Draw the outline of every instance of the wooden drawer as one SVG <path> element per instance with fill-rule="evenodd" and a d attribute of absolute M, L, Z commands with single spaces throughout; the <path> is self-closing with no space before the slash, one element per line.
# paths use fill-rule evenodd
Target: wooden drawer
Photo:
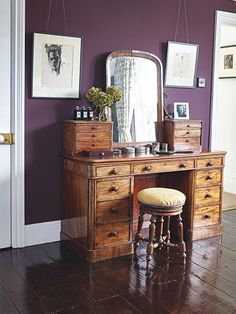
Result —
<path fill-rule="evenodd" d="M 196 167 L 199 168 L 214 167 L 218 166 L 222 166 L 223 164 L 223 158 L 221 157 L 218 157 L 214 158 L 210 158 L 198 159 L 196 162 Z"/>
<path fill-rule="evenodd" d="M 131 189 L 132 185 L 131 184 L 132 178 L 128 177 L 129 178 L 124 178 L 120 179 L 116 178 L 113 180 L 97 180 L 96 185 L 96 200 L 98 201 L 102 201 L 115 199 L 126 198 L 130 196 L 131 194 Z"/>
<path fill-rule="evenodd" d="M 134 173 L 136 174 L 143 173 L 162 172 L 167 172 L 173 170 L 186 170 L 194 168 L 194 160 L 189 160 L 181 159 L 183 160 L 169 161 L 165 162 L 147 163 L 138 164 L 134 165 Z"/>
<path fill-rule="evenodd" d="M 217 184 L 220 184 L 222 180 L 222 173 L 221 169 L 214 169 L 210 170 L 206 170 L 196 171 L 196 186 L 205 186 Z"/>
<path fill-rule="evenodd" d="M 195 146 L 200 145 L 200 138 L 198 137 L 177 137 L 174 139 L 175 145 L 182 145 Z"/>
<path fill-rule="evenodd" d="M 218 205 L 213 206 L 201 207 L 195 210 L 194 217 L 194 221 L 193 223 L 194 227 L 198 227 L 212 224 L 219 223 L 220 219 L 220 206 Z"/>
<path fill-rule="evenodd" d="M 201 129 L 202 125 L 201 121 L 197 120 L 191 120 L 181 121 L 177 120 L 179 121 L 175 121 L 174 124 L 175 129 L 188 129 L 197 128 Z"/>
<path fill-rule="evenodd" d="M 130 198 L 126 198 L 126 199 L 115 200 L 102 202 L 98 202 L 96 206 L 96 223 L 101 223 L 108 222 L 116 220 L 116 221 L 124 219 L 129 219 L 130 213 L 130 209 L 131 203 Z"/>
<path fill-rule="evenodd" d="M 97 225 L 96 230 L 96 243 L 95 245 L 98 249 L 98 247 L 102 247 L 107 245 L 111 245 L 122 242 L 128 242 L 129 240 L 129 222 L 121 222 L 117 223 L 100 225 Z"/>
<path fill-rule="evenodd" d="M 111 132 L 112 128 L 112 124 L 110 123 L 106 123 L 106 122 L 101 124 L 101 123 L 99 124 L 95 122 L 89 122 L 85 123 L 82 123 L 76 124 L 75 128 L 75 132 L 78 133 L 90 132 L 94 133 L 98 133 L 106 131 L 107 133 L 107 131 Z"/>
<path fill-rule="evenodd" d="M 97 140 L 89 141 L 84 141 L 76 142 L 75 145 L 75 150 L 76 152 L 83 151 L 104 151 L 109 150 L 110 147 L 111 149 L 112 143 L 110 139 L 106 140 L 106 139 L 102 141 Z"/>
<path fill-rule="evenodd" d="M 107 166 L 97 167 L 96 170 L 96 176 L 110 176 L 121 175 L 130 174 L 131 170 L 131 165 L 127 164 L 129 165 L 119 165 Z"/>
<path fill-rule="evenodd" d="M 175 130 L 175 133 L 174 134 L 175 138 L 180 137 L 188 138 L 195 137 L 199 137 L 200 139 L 201 131 L 200 129 L 194 129 L 188 128 L 190 129 L 179 129 Z"/>
<path fill-rule="evenodd" d="M 220 203 L 221 195 L 221 186 L 214 186 L 210 187 L 204 188 L 199 188 L 195 190 L 194 197 L 195 203 L 195 207 L 201 207 L 215 204 Z"/>
<path fill-rule="evenodd" d="M 76 142 L 87 141 L 93 141 L 107 139 L 111 139 L 111 131 L 107 132 L 103 131 L 105 132 L 100 132 L 82 133 L 77 133 L 76 136 Z"/>

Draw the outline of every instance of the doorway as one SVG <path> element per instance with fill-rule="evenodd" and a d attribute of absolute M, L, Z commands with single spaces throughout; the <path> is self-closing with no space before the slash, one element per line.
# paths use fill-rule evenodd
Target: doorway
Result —
<path fill-rule="evenodd" d="M 222 11 L 216 11 L 215 24 L 215 37 L 214 54 L 213 77 L 213 84 L 211 114 L 211 124 L 210 145 L 212 150 L 223 150 L 227 152 L 225 161 L 224 180 L 224 191 L 231 193 L 236 194 L 236 165 L 235 161 L 236 157 L 235 138 L 236 123 L 235 125 L 236 109 L 235 103 L 236 95 L 236 78 L 219 78 L 220 48 L 221 46 L 236 45 L 236 14 Z"/>

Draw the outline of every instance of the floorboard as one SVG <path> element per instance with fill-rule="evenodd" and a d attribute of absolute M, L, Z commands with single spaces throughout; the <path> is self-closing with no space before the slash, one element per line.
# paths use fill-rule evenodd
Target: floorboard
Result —
<path fill-rule="evenodd" d="M 95 263 L 87 263 L 57 242 L 18 249 L 0 250 L 0 314 L 6 314 L 25 313 L 30 314 L 53 313 L 68 314 L 72 313 L 121 314 L 143 313 L 168 314 L 178 313 L 187 314 L 194 313 L 225 314 L 236 313 L 236 210 L 223 212 L 223 218 L 224 232 L 222 236 L 195 241 L 187 244 L 187 261 L 186 266 L 179 264 L 176 255 L 171 250 L 170 261 L 166 263 L 166 253 L 156 251 L 150 264 L 150 271 L 146 271 L 145 250 L 145 244 L 140 245 L 138 252 L 138 257 L 128 256 Z"/>

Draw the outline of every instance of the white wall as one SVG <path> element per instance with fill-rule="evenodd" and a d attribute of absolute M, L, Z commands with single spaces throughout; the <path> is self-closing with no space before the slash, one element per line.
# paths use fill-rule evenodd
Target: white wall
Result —
<path fill-rule="evenodd" d="M 218 106 L 217 104 L 216 125 L 214 137 L 214 144 L 213 148 L 219 150 L 224 150 L 227 152 L 225 166 L 224 189 L 225 191 L 230 192 L 236 194 L 236 78 L 229 78 L 225 79 L 218 79 L 217 86 L 217 98 Z M 220 46 L 236 45 L 236 25 L 230 25 L 222 24 L 221 31 L 220 42 Z"/>

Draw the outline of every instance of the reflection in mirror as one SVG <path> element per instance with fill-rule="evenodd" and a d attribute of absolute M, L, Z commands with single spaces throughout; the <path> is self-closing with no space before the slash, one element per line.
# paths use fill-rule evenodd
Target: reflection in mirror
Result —
<path fill-rule="evenodd" d="M 112 114 L 112 119 L 114 123 L 113 130 L 113 141 L 122 143 L 133 142 L 155 142 L 157 139 L 157 121 L 160 122 L 163 120 L 163 104 L 162 95 L 163 91 L 162 72 L 162 66 L 160 60 L 155 56 L 149 53 L 131 50 L 125 51 L 117 51 L 110 54 L 107 59 L 107 86 L 113 85 L 117 87 L 121 90 L 123 96 L 122 100 L 116 103 L 114 112 Z"/>

